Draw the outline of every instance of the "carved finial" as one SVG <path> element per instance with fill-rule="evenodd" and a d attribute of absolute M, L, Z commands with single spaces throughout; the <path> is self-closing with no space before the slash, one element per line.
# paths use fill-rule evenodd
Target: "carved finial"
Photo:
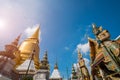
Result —
<path fill-rule="evenodd" d="M 93 32 L 96 36 L 97 35 L 102 32 L 102 26 L 98 27 L 94 24 L 92 24 Z"/>
<path fill-rule="evenodd" d="M 93 32 L 95 35 L 98 35 L 98 29 L 95 24 L 92 24 Z"/>
<path fill-rule="evenodd" d="M 93 29 L 96 28 L 96 24 L 93 23 L 92 25 Z"/>

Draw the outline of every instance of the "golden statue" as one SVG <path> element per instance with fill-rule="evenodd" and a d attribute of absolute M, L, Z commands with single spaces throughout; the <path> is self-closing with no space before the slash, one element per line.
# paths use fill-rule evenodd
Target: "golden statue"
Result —
<path fill-rule="evenodd" d="M 100 27 L 96 27 L 95 23 L 94 25 L 93 23 L 93 33 L 94 33 L 96 37 L 95 41 L 94 39 L 88 38 L 90 46 L 90 50 L 91 66 L 91 70 L 92 80 L 95 80 L 95 78 L 99 79 L 108 80 L 113 78 L 113 77 L 115 78 L 117 74 L 117 77 L 120 77 L 120 74 L 118 74 L 120 71 L 120 56 L 119 58 L 120 54 L 120 44 L 119 42 L 120 40 L 110 40 L 110 34 L 107 30 L 103 30 L 101 26 Z"/>

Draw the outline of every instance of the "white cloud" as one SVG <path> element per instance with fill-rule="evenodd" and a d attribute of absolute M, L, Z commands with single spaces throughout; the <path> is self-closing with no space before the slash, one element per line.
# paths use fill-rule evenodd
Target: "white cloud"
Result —
<path fill-rule="evenodd" d="M 66 46 L 66 47 L 63 48 L 68 51 L 69 49 L 70 48 Z"/>
<path fill-rule="evenodd" d="M 80 50 L 82 53 L 87 54 L 85 53 L 89 52 L 89 42 L 88 42 L 84 44 L 79 43 L 81 44 L 78 44 L 76 50 Z"/>
<path fill-rule="evenodd" d="M 88 37 L 91 33 L 90 34 L 91 28 L 91 24 L 89 25 L 87 25 L 85 30 L 85 34 L 84 35 L 82 39 L 81 37 L 81 41 L 86 41 Z"/>
<path fill-rule="evenodd" d="M 30 37 L 35 31 L 39 25 L 34 25 L 36 26 L 26 28 L 25 31 L 25 36 Z M 39 36 L 40 36 L 41 32 L 40 31 Z M 40 37 L 39 37 L 39 38 L 40 38 Z"/>
<path fill-rule="evenodd" d="M 31 27 L 26 28 L 22 37 L 23 41 L 27 36 L 27 38 L 31 36 L 35 31 L 38 27 L 40 25 L 36 24 L 38 25 L 33 25 L 35 26 Z M 42 40 L 41 37 L 41 32 L 39 32 L 39 40 L 41 41 Z"/>

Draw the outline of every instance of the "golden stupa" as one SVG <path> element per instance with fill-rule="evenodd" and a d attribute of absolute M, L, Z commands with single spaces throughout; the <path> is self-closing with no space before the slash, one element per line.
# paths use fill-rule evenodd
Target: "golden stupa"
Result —
<path fill-rule="evenodd" d="M 16 66 L 14 67 L 17 67 L 23 63 L 26 59 L 30 58 L 30 56 L 32 56 L 33 51 L 34 53 L 34 58 L 33 56 L 34 64 L 36 69 L 39 69 L 40 60 L 39 59 L 39 51 L 40 53 L 39 44 L 39 35 L 40 27 L 37 27 L 36 31 L 34 32 L 32 36 L 24 40 L 19 47 L 19 51 L 15 54 L 16 56 L 15 63 L 16 61 Z"/>

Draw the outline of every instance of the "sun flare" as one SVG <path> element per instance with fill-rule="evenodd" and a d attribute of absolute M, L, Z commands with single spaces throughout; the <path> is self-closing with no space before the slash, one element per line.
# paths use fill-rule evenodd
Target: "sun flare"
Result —
<path fill-rule="evenodd" d="M 2 29 L 6 27 L 6 22 L 4 20 L 0 20 L 0 29 Z"/>

